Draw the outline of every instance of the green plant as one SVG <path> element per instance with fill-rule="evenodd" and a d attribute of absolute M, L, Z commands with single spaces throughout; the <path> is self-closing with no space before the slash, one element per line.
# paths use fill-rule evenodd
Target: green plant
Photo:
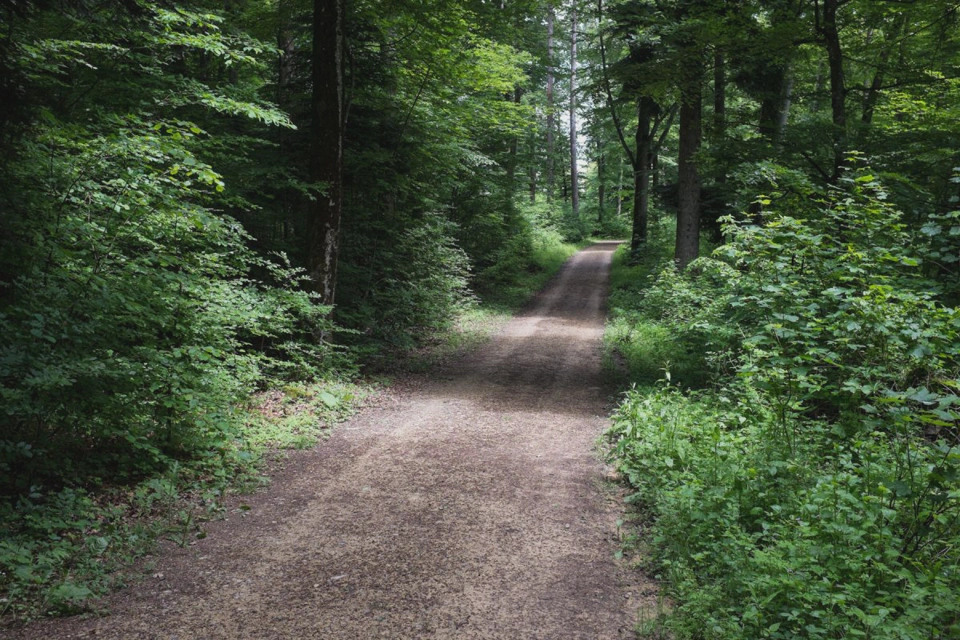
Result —
<path fill-rule="evenodd" d="M 730 242 L 709 259 L 692 263 L 684 275 L 666 269 L 640 297 L 680 344 L 714 352 L 711 389 L 689 393 L 668 385 L 628 392 L 609 433 L 613 457 L 636 492 L 630 500 L 653 517 L 654 564 L 677 603 L 665 624 L 679 638 L 945 638 L 957 635 L 960 609 L 949 595 L 960 588 L 960 451 L 957 428 L 958 331 L 955 310 L 942 306 L 910 247 L 915 245 L 875 177 L 865 170 L 850 173 L 843 187 L 821 197 L 781 198 L 776 190 L 759 200 L 762 218 L 729 225 Z"/>

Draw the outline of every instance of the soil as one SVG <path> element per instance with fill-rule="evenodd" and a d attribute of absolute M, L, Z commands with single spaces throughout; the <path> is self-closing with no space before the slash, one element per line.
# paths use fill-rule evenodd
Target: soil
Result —
<path fill-rule="evenodd" d="M 601 384 L 600 351 L 609 266 L 615 243 L 597 243 L 574 256 L 551 283 L 487 345 L 421 380 L 390 391 L 385 399 L 337 428 L 331 438 L 314 449 L 292 455 L 267 489 L 243 498 L 227 519 L 209 524 L 205 538 L 186 548 L 164 547 L 144 580 L 104 599 L 106 615 L 42 621 L 11 633 L 13 638 L 228 639 L 316 638 L 609 639 L 633 637 L 638 616 L 653 609 L 657 587 L 615 558 L 622 501 L 595 447 L 611 405 Z"/>

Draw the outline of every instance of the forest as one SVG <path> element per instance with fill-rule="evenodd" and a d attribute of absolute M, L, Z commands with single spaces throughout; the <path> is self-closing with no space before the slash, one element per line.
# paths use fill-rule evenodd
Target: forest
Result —
<path fill-rule="evenodd" d="M 628 491 L 622 553 L 635 570 L 657 577 L 664 605 L 637 625 L 638 638 L 960 638 L 960 153 L 960 4 L 951 0 L 219 0 L 0 0 L 0 626 L 88 611 L 88 602 L 124 583 L 124 571 L 156 541 L 204 536 L 198 520 L 217 516 L 227 493 L 265 483 L 259 469 L 278 448 L 308 447 L 398 371 L 483 340 L 483 327 L 522 307 L 577 248 L 597 238 L 624 239 L 614 261 L 602 358 L 618 404 L 602 445 Z"/>

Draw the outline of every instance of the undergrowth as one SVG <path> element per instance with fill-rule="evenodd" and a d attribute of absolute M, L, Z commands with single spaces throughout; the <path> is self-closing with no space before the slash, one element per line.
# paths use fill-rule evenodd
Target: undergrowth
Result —
<path fill-rule="evenodd" d="M 103 464 L 101 474 L 47 471 L 45 460 L 66 459 L 60 452 L 13 440 L 0 440 L 0 470 L 23 481 L 29 467 L 36 479 L 13 498 L 0 500 L 0 625 L 12 625 L 41 616 L 74 614 L 95 608 L 98 597 L 123 584 L 131 574 L 130 567 L 163 539 L 183 546 L 205 537 L 204 522 L 223 516 L 226 495 L 253 489 L 269 481 L 263 474 L 263 463 L 277 451 L 309 447 L 328 435 L 331 425 L 349 416 L 377 384 L 323 374 L 313 363 L 328 368 L 334 355 L 337 368 L 350 372 L 350 357 L 361 356 L 374 372 L 423 371 L 448 358 L 482 344 L 560 268 L 578 246 L 564 242 L 557 231 L 530 226 L 525 244 L 505 249 L 503 268 L 489 270 L 482 279 L 491 284 L 481 300 L 466 299 L 452 319 L 422 331 L 418 341 L 391 348 L 380 343 L 318 359 L 292 339 L 282 344 L 284 358 L 261 358 L 261 369 L 273 380 L 267 389 L 249 395 L 245 402 L 240 391 L 221 403 L 215 440 L 196 444 L 188 455 L 164 458 L 162 465 L 136 467 L 136 471 L 118 476 Z M 194 407 L 197 401 L 186 390 L 176 400 Z M 403 363 L 388 370 L 375 365 L 390 361 Z M 213 359 L 199 361 L 215 368 L 220 364 Z M 360 334 L 352 332 L 345 336 L 353 341 Z"/>
<path fill-rule="evenodd" d="M 589 243 L 585 241 L 573 242 L 568 240 L 557 212 L 545 204 L 535 205 L 525 204 L 521 210 L 518 232 L 500 248 L 498 257 L 493 265 L 484 269 L 477 274 L 475 280 L 477 294 L 484 307 L 502 312 L 515 312 L 523 305 L 556 274 L 569 257 Z"/>
<path fill-rule="evenodd" d="M 653 282 L 670 274 L 676 225 L 675 218 L 661 216 L 650 226 L 648 240 L 638 255 L 632 256 L 627 244 L 621 245 L 614 255 L 610 276 L 610 294 L 608 304 L 608 321 L 604 337 L 604 368 L 608 377 L 621 384 L 650 385 L 661 379 L 669 378 L 682 385 L 695 387 L 703 385 L 707 380 L 706 364 L 703 351 L 684 341 L 676 333 L 676 325 L 668 315 L 678 310 L 669 307 L 648 305 L 644 301 Z M 709 244 L 703 240 L 701 253 L 709 251 Z"/>
<path fill-rule="evenodd" d="M 40 616 L 76 614 L 96 606 L 96 598 L 124 584 L 130 576 L 129 567 L 163 539 L 183 546 L 205 537 L 204 522 L 223 516 L 226 495 L 255 489 L 269 481 L 262 475 L 263 461 L 279 450 L 309 447 L 328 434 L 331 425 L 348 417 L 374 388 L 368 384 L 332 380 L 310 384 L 292 383 L 254 395 L 246 406 L 236 408 L 236 437 L 204 456 L 170 464 L 166 470 L 132 483 L 121 484 L 92 480 L 87 485 L 50 489 L 37 485 L 14 502 L 0 501 L 0 625 L 11 625 Z"/>
<path fill-rule="evenodd" d="M 648 626 L 677 639 L 858 638 L 885 640 L 960 638 L 960 413 L 960 343 L 956 310 L 939 302 L 940 285 L 926 277 L 925 254 L 941 250 L 942 236 L 915 234 L 902 223 L 874 175 L 852 171 L 840 189 L 825 195 L 792 177 L 790 190 L 781 192 L 775 179 L 757 203 L 759 214 L 741 222 L 728 221 L 728 243 L 679 274 L 669 263 L 649 272 L 644 285 L 622 292 L 607 336 L 608 349 L 617 349 L 638 385 L 627 393 L 607 435 L 613 461 L 634 491 L 630 500 L 649 522 L 649 571 L 660 578 L 673 606 Z M 620 263 L 619 280 L 643 273 L 644 266 L 629 268 Z M 650 385 L 659 367 L 675 373 Z"/>

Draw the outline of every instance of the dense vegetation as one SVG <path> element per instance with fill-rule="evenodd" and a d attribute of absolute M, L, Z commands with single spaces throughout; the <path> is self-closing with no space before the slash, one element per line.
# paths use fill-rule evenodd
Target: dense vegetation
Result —
<path fill-rule="evenodd" d="M 585 231 L 565 217 L 562 199 L 544 202 L 544 188 L 516 198 L 522 141 L 536 134 L 535 108 L 513 97 L 536 81 L 545 67 L 532 4 L 495 12 L 482 2 L 396 5 L 377 1 L 354 3 L 343 16 L 343 165 L 336 185 L 314 169 L 315 141 L 330 123 L 316 117 L 318 53 L 312 45 L 313 19 L 323 8 L 306 2 L 228 3 L 65 0 L 61 2 L 0 2 L 0 326 L 0 617 L 72 611 L 120 578 L 109 571 L 145 551 L 145 541 L 164 534 L 182 544 L 202 532 L 196 520 L 221 513 L 223 491 L 258 480 L 255 464 L 267 447 L 307 445 L 366 391 L 352 381 L 360 365 L 387 367 L 390 354 L 430 343 L 478 301 L 515 307 L 563 262 Z M 318 205 L 338 196 L 342 207 L 336 301 L 314 281 L 313 236 Z"/>
<path fill-rule="evenodd" d="M 632 250 L 617 259 L 607 355 L 636 385 L 628 392 L 608 434 L 612 457 L 631 486 L 643 532 L 637 540 L 651 546 L 648 569 L 662 577 L 669 602 L 644 631 L 679 638 L 953 638 L 960 634 L 960 438 L 958 428 L 957 237 L 957 152 L 955 127 L 941 118 L 956 111 L 957 7 L 950 3 L 824 2 L 703 3 L 612 3 L 604 16 L 611 118 L 610 131 L 637 123 L 637 144 L 650 148 L 654 156 L 634 165 L 658 179 L 677 175 L 676 197 L 660 197 L 655 222 L 635 230 Z M 670 121 L 674 109 L 679 115 L 677 174 L 658 169 L 673 142 L 650 134 Z M 623 104 L 633 106 L 639 119 L 623 118 Z M 702 221 L 700 238 L 689 232 Z"/>
<path fill-rule="evenodd" d="M 649 523 L 656 569 L 674 608 L 659 622 L 678 637 L 957 637 L 960 518 L 957 302 L 960 291 L 958 8 L 948 1 L 810 0 L 542 2 L 323 0 L 148 2 L 141 0 L 0 0 L 0 404 L 0 615 L 18 617 L 75 610 L 115 580 L 108 571 L 144 551 L 143 541 L 163 533 L 181 543 L 201 533 L 195 519 L 217 515 L 228 486 L 257 479 L 254 464 L 266 447 L 307 445 L 365 392 L 355 376 L 429 344 L 482 308 L 516 306 L 590 234 L 631 238 L 616 264 L 608 353 L 633 384 L 609 434 L 613 453 Z"/>

